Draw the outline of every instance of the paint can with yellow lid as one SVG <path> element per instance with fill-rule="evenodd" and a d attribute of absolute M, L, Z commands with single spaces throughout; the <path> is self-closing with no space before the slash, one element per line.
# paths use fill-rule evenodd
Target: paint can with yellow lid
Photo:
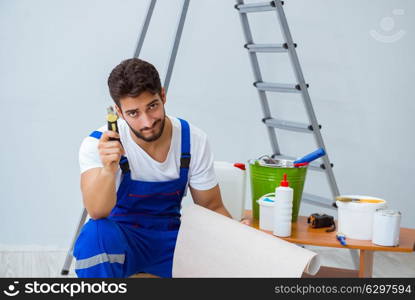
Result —
<path fill-rule="evenodd" d="M 374 214 L 377 209 L 386 207 L 386 201 L 383 199 L 375 197 L 359 195 L 345 195 L 338 198 L 353 199 L 353 201 L 341 201 L 337 200 L 336 204 L 338 208 L 338 231 L 344 234 L 348 238 L 362 240 L 372 240 Z"/>

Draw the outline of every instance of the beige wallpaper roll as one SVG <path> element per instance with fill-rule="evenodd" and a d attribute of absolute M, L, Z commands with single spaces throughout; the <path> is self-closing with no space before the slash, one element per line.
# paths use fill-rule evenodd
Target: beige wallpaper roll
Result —
<path fill-rule="evenodd" d="M 320 261 L 318 255 L 313 252 L 238 222 L 200 206 L 192 204 L 182 208 L 182 223 L 179 232 L 174 255 L 173 266 L 173 277 L 297 277 L 301 277 L 303 271 L 313 275 L 320 269 Z"/>

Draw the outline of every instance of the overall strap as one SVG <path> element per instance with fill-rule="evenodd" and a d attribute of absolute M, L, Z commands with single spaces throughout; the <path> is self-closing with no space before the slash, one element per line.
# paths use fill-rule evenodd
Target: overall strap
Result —
<path fill-rule="evenodd" d="M 100 139 L 102 135 L 102 132 L 98 131 L 94 131 L 88 136 L 98 139 Z"/>
<path fill-rule="evenodd" d="M 190 150 L 191 146 L 190 135 L 190 130 L 188 122 L 179 118 L 179 119 L 181 123 L 181 149 L 180 170 L 180 177 L 184 176 L 184 179 L 185 177 L 187 182 L 187 180 L 191 157 Z"/>
<path fill-rule="evenodd" d="M 122 156 L 119 163 L 123 174 L 130 171 L 129 164 L 127 158 L 128 157 Z M 100 139 L 103 133 L 99 131 L 94 131 L 88 136 L 98 139 Z"/>

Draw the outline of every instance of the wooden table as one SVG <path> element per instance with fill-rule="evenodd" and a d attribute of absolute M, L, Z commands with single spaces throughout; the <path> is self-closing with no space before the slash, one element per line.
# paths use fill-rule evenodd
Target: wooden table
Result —
<path fill-rule="evenodd" d="M 374 244 L 369 240 L 362 240 L 346 239 L 346 246 L 342 246 L 336 238 L 336 231 L 327 233 L 325 228 L 310 228 L 307 222 L 307 217 L 303 216 L 299 216 L 297 222 L 293 223 L 291 236 L 286 238 L 280 238 L 296 244 L 311 245 L 325 247 L 355 249 L 359 250 L 360 256 L 360 264 L 358 272 L 358 277 L 372 277 L 374 257 L 373 258 L 374 251 L 403 252 L 413 252 L 415 249 L 415 229 L 407 228 L 400 228 L 400 245 L 395 247 L 379 246 Z M 258 220 L 252 220 L 252 211 L 248 209 L 245 213 L 245 218 L 251 219 L 252 223 L 252 227 L 267 233 L 272 234 L 272 232 L 259 229 L 259 224 Z"/>

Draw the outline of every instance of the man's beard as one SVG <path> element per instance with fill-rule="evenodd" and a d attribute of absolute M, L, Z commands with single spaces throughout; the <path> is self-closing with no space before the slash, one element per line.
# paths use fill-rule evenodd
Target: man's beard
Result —
<path fill-rule="evenodd" d="M 154 128 L 158 123 L 162 124 L 160 126 L 160 131 L 152 136 L 148 137 L 144 137 L 140 132 L 132 128 L 128 122 L 126 122 L 131 130 L 137 138 L 144 140 L 146 142 L 152 142 L 158 140 L 161 136 L 164 130 L 165 122 L 165 115 L 164 118 L 158 120 L 154 122 L 151 128 Z M 145 129 L 150 129 L 148 128 L 142 128 Z"/>

